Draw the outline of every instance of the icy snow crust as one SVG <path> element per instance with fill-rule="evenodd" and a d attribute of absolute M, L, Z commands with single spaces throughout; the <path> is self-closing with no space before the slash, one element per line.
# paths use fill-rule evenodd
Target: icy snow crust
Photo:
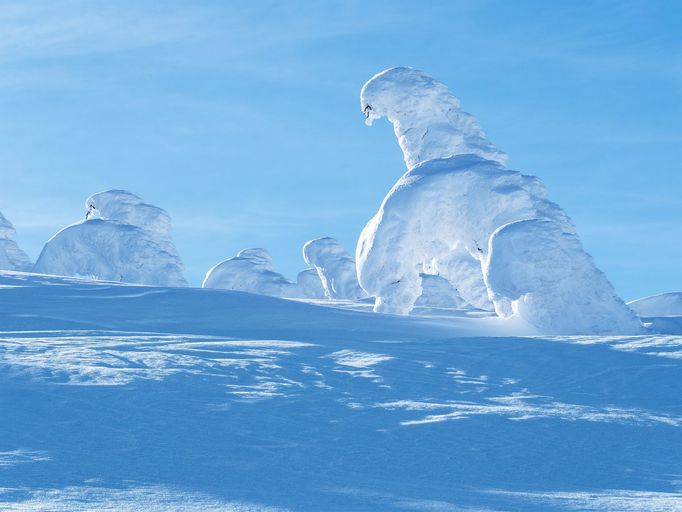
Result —
<path fill-rule="evenodd" d="M 170 286 L 187 286 L 183 273 L 183 266 L 171 239 L 169 215 L 162 209 L 146 203 L 139 197 L 123 190 L 111 190 L 95 194 L 86 200 L 86 208 L 94 207 L 91 218 L 73 224 L 61 230 L 48 241 L 36 263 L 34 271 L 40 273 L 131 283 Z"/>
<path fill-rule="evenodd" d="M 641 324 L 634 314 L 615 294 L 613 288 L 582 248 L 571 220 L 560 207 L 548 200 L 546 190 L 540 179 L 506 169 L 504 155 L 486 141 L 478 123 L 460 110 L 459 103 L 444 85 L 421 72 L 408 68 L 394 68 L 376 75 L 362 89 L 361 104 L 370 122 L 385 115 L 393 124 L 409 168 L 387 195 L 377 213 L 364 229 L 359 239 L 356 254 L 359 282 L 369 295 L 376 296 L 375 311 L 403 314 L 410 313 L 422 291 L 422 274 L 435 274 L 449 281 L 459 297 L 475 308 L 494 309 L 501 316 L 516 316 L 547 333 L 640 333 Z"/>
<path fill-rule="evenodd" d="M 298 285 L 289 281 L 282 275 L 274 271 L 271 254 L 266 250 L 261 248 L 251 248 L 240 251 L 237 256 L 226 260 L 214 266 L 208 271 L 202 284 L 202 288 L 213 288 L 240 291 L 263 295 L 279 297 L 299 297 Z"/>
<path fill-rule="evenodd" d="M 316 269 L 327 297 L 331 299 L 357 299 L 367 297 L 364 291 L 359 285 L 356 272 L 356 266 L 353 258 L 336 239 L 324 237 L 308 241 L 303 248 L 303 253 L 306 263 Z"/>
<path fill-rule="evenodd" d="M 0 270 L 9 270 L 28 271 L 32 268 L 33 264 L 27 254 L 19 248 L 18 244 L 12 239 L 16 232 L 14 227 L 10 221 L 0 212 Z"/>

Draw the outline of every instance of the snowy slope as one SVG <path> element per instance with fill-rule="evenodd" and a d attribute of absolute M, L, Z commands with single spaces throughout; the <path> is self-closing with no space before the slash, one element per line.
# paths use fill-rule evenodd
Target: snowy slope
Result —
<path fill-rule="evenodd" d="M 0 283 L 0 509 L 42 511 L 422 511 L 525 511 L 532 510 L 682 511 L 682 336 L 557 337 L 501 337 L 522 327 L 500 318 L 439 318 L 380 315 L 230 291 L 126 285 L 3 272 Z"/>

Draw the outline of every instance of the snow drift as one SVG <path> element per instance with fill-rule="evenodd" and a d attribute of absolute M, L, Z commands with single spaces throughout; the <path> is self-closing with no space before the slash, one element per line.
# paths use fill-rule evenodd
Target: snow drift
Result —
<path fill-rule="evenodd" d="M 16 232 L 11 222 L 0 212 L 0 270 L 7 270 L 30 271 L 33 265 L 27 254 L 19 248 L 18 244 L 13 239 Z"/>
<path fill-rule="evenodd" d="M 389 192 L 376 215 L 369 222 L 359 238 L 356 254 L 359 282 L 368 294 L 376 296 L 375 311 L 404 314 L 409 313 L 422 292 L 422 274 L 432 274 L 446 279 L 466 303 L 481 309 L 495 309 L 500 316 L 517 316 L 548 333 L 640 332 L 641 325 L 635 315 L 615 294 L 613 288 L 583 249 L 570 219 L 560 207 L 550 201 L 541 180 L 505 168 L 506 156 L 487 140 L 478 123 L 460 108 L 459 102 L 444 85 L 423 73 L 409 68 L 393 68 L 378 74 L 367 82 L 361 91 L 361 106 L 369 123 L 385 115 L 392 122 L 409 169 Z"/>
<path fill-rule="evenodd" d="M 638 314 L 643 317 L 681 316 L 682 316 L 682 292 L 670 292 L 657 295 L 646 297 L 629 302 L 628 306 Z"/>
<path fill-rule="evenodd" d="M 171 238 L 171 217 L 162 209 L 144 202 L 140 197 L 123 190 L 110 190 L 95 194 L 87 199 L 88 218 L 64 228 L 47 242 L 34 268 L 34 272 L 131 283 L 167 286 L 187 286 L 182 274 L 183 266 Z"/>
<path fill-rule="evenodd" d="M 208 271 L 202 284 L 202 288 L 215 288 L 240 291 L 263 295 L 282 297 L 299 297 L 298 285 L 287 280 L 283 275 L 274 271 L 272 257 L 267 250 L 260 248 L 251 248 L 240 251 L 237 256 L 226 260 L 214 266 Z"/>
<path fill-rule="evenodd" d="M 303 248 L 303 253 L 306 263 L 315 268 L 318 274 L 326 296 L 331 299 L 359 299 L 367 296 L 358 283 L 355 261 L 337 240 L 329 237 L 324 237 L 308 241 Z"/>

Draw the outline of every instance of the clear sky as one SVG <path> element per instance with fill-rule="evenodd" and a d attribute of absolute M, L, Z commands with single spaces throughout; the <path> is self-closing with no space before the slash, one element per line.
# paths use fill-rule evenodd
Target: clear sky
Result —
<path fill-rule="evenodd" d="M 0 1 L 0 210 L 16 225 L 18 242 L 35 260 L 48 237 L 84 215 L 84 199 L 93 192 L 123 187 L 166 209 L 174 220 L 174 237 L 191 283 L 198 286 L 207 268 L 249 246 L 270 249 L 277 269 L 292 279 L 304 266 L 300 247 L 311 237 L 336 236 L 352 253 L 360 231 L 404 169 L 403 157 L 387 122 L 365 127 L 358 100 L 360 86 L 375 73 L 391 66 L 408 65 L 424 70 L 446 83 L 482 125 L 491 140 L 510 155 L 510 167 L 543 178 L 555 200 L 573 217 L 586 247 L 625 299 L 682 288 L 682 2 L 424 1 L 269 2 L 263 1 Z"/>

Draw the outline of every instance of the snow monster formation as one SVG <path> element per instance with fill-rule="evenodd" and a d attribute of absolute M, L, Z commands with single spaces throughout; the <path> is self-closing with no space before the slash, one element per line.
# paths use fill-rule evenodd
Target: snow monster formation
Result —
<path fill-rule="evenodd" d="M 17 244 L 13 239 L 16 232 L 11 222 L 0 212 L 0 270 L 31 271 L 33 264 L 28 256 Z"/>
<path fill-rule="evenodd" d="M 51 238 L 45 246 L 34 268 L 34 272 L 140 284 L 167 286 L 187 286 L 183 273 L 183 265 L 171 238 L 171 217 L 162 209 L 144 202 L 140 197 L 123 190 L 110 190 L 95 194 L 86 200 L 86 219 L 66 227 Z"/>
<path fill-rule="evenodd" d="M 548 199 L 546 189 L 540 180 L 506 168 L 507 156 L 489 142 L 477 121 L 461 109 L 458 99 L 441 83 L 424 73 L 410 68 L 392 68 L 375 75 L 361 88 L 361 107 L 368 125 L 385 116 L 392 123 L 408 169 L 385 198 L 379 210 L 363 230 L 356 249 L 357 272 L 360 284 L 367 293 L 376 297 L 375 311 L 408 314 L 422 292 L 422 273 L 436 275 L 448 280 L 464 301 L 477 308 L 494 310 L 502 317 L 518 316 L 544 333 L 637 333 L 642 329 L 639 319 L 615 294 L 612 286 L 582 247 L 571 220 L 561 208 Z"/>
<path fill-rule="evenodd" d="M 236 257 L 230 258 L 214 266 L 208 271 L 202 284 L 202 288 L 214 288 L 247 292 L 256 294 L 291 298 L 300 296 L 297 284 L 290 282 L 282 275 L 274 271 L 272 257 L 266 249 L 258 248 L 251 248 L 240 251 Z"/>
<path fill-rule="evenodd" d="M 303 254 L 305 262 L 316 270 L 325 292 L 325 296 L 330 299 L 348 299 L 353 300 L 366 297 L 365 293 L 358 283 L 355 261 L 351 256 L 335 238 L 324 237 L 308 241 L 303 248 Z"/>

